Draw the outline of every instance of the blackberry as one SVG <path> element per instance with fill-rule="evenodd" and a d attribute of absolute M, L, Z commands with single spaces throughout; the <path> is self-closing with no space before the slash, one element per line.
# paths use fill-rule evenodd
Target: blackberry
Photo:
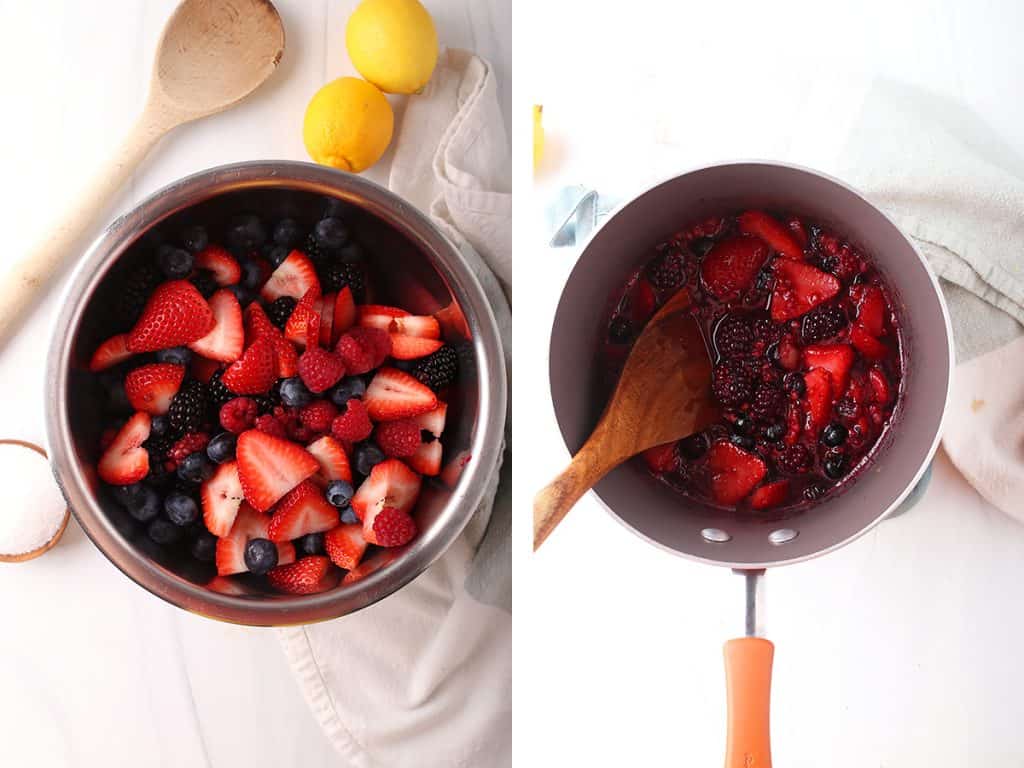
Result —
<path fill-rule="evenodd" d="M 336 292 L 345 286 L 349 286 L 357 303 L 362 302 L 364 293 L 365 285 L 362 268 L 359 264 L 336 261 L 331 261 L 321 266 L 318 271 L 322 287 L 325 292 Z"/>
<path fill-rule="evenodd" d="M 776 417 L 783 403 L 782 392 L 776 387 L 766 384 L 762 384 L 757 387 L 751 404 L 750 411 L 755 418 L 763 422 L 770 422 Z"/>
<path fill-rule="evenodd" d="M 676 248 L 668 248 L 648 269 L 648 280 L 658 293 L 664 297 L 672 294 L 687 282 L 686 259 L 685 255 Z"/>
<path fill-rule="evenodd" d="M 860 414 L 860 408 L 855 400 L 849 396 L 844 396 L 836 403 L 836 411 L 841 418 L 855 420 Z"/>
<path fill-rule="evenodd" d="M 250 399 L 254 400 L 257 406 L 257 411 L 258 415 L 264 415 L 271 412 L 276 404 L 280 404 L 279 395 L 276 401 L 273 397 L 258 395 L 249 395 Z"/>
<path fill-rule="evenodd" d="M 197 380 L 192 379 L 184 383 L 172 400 L 168 412 L 168 416 L 172 429 L 182 434 L 198 430 L 205 420 L 208 403 L 206 386 Z"/>
<path fill-rule="evenodd" d="M 779 456 L 777 461 L 780 467 L 785 471 L 794 474 L 800 473 L 806 470 L 810 462 L 810 455 L 806 446 L 801 443 L 796 443 L 787 447 Z"/>
<path fill-rule="evenodd" d="M 298 303 L 296 299 L 290 296 L 281 296 L 273 301 L 267 308 L 267 314 L 273 324 L 283 330 L 295 307 Z"/>
<path fill-rule="evenodd" d="M 747 451 L 753 451 L 756 446 L 755 440 L 751 437 L 743 435 L 734 434 L 730 436 L 730 442 L 740 448 Z"/>
<path fill-rule="evenodd" d="M 209 298 L 219 287 L 217 281 L 209 270 L 199 269 L 189 280 L 203 296 L 205 298 Z"/>
<path fill-rule="evenodd" d="M 847 323 L 846 313 L 838 306 L 834 304 L 829 304 L 814 309 L 804 317 L 801 330 L 802 337 L 805 343 L 811 343 L 834 337 Z"/>
<path fill-rule="evenodd" d="M 815 501 L 824 496 L 828 489 L 823 485 L 819 483 L 815 483 L 806 487 L 803 492 L 803 499 L 810 501 Z"/>
<path fill-rule="evenodd" d="M 456 352 L 451 346 L 445 345 L 435 352 L 419 361 L 415 366 L 412 373 L 414 377 L 435 391 L 443 389 L 453 383 L 457 375 L 458 369 L 458 357 Z"/>
<path fill-rule="evenodd" d="M 162 465 L 169 453 L 176 440 L 175 436 L 169 435 L 162 436 L 152 436 L 143 444 L 149 454 L 149 462 L 151 469 L 158 464 Z"/>
<path fill-rule="evenodd" d="M 781 440 L 786 433 L 786 426 L 779 423 L 775 423 L 763 428 L 762 433 L 764 439 L 770 442 L 777 442 Z"/>
<path fill-rule="evenodd" d="M 158 266 L 152 263 L 144 263 L 127 273 L 117 292 L 116 297 L 115 311 L 127 326 L 133 326 L 139 318 L 151 294 L 162 281 L 162 274 Z"/>
<path fill-rule="evenodd" d="M 726 315 L 718 324 L 714 333 L 714 343 L 720 355 L 724 358 L 738 357 L 747 355 L 752 351 L 754 340 L 754 334 L 751 326 L 744 317 L 736 315 Z"/>
<path fill-rule="evenodd" d="M 737 405 L 747 400 L 752 395 L 752 382 L 750 373 L 742 364 L 735 361 L 727 361 L 716 366 L 713 371 L 712 390 L 715 397 L 722 405 Z"/>
<path fill-rule="evenodd" d="M 757 317 L 752 324 L 752 331 L 754 340 L 762 342 L 767 346 L 778 342 L 781 338 L 783 334 L 783 329 L 767 317 Z"/>
<path fill-rule="evenodd" d="M 806 393 L 806 384 L 804 380 L 803 375 L 797 372 L 792 372 L 785 375 L 783 382 L 784 386 L 787 391 L 795 393 L 799 397 L 803 397 Z"/>
<path fill-rule="evenodd" d="M 218 370 L 213 373 L 207 385 L 207 392 L 206 396 L 211 413 L 211 421 L 218 422 L 220 407 L 230 400 L 238 396 L 234 393 L 225 385 L 221 381 L 224 371 Z"/>
<path fill-rule="evenodd" d="M 323 263 L 327 258 L 329 254 L 320 244 L 314 235 L 311 232 L 304 241 L 301 250 L 316 264 Z"/>

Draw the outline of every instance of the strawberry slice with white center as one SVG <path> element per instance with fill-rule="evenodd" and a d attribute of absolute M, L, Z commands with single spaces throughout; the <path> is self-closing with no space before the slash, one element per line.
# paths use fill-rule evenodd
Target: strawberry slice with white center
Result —
<path fill-rule="evenodd" d="M 352 570 L 358 565 L 363 556 L 368 545 L 362 533 L 362 526 L 357 523 L 340 525 L 326 533 L 324 539 L 326 552 L 331 561 L 343 569 Z"/>
<path fill-rule="evenodd" d="M 441 335 L 440 325 L 434 316 L 419 316 L 407 315 L 394 318 L 389 329 L 391 333 L 428 339 L 439 339 Z"/>
<path fill-rule="evenodd" d="M 418 416 L 433 410 L 438 406 L 437 397 L 431 389 L 409 374 L 394 368 L 386 367 L 379 370 L 368 387 L 364 397 L 364 404 L 371 418 L 376 421 L 393 420 Z"/>
<path fill-rule="evenodd" d="M 775 283 L 770 303 L 771 318 L 777 322 L 783 322 L 799 317 L 814 308 L 828 301 L 838 294 L 841 286 L 839 280 L 834 276 L 821 271 L 805 263 L 788 259 L 779 259 L 774 263 Z"/>
<path fill-rule="evenodd" d="M 184 378 L 185 370 L 183 366 L 167 363 L 154 363 L 139 367 L 128 373 L 124 381 L 125 393 L 130 404 L 136 411 L 143 411 L 152 415 L 162 415 L 167 413 L 173 398 L 178 391 Z"/>
<path fill-rule="evenodd" d="M 369 476 L 360 486 L 352 500 L 351 507 L 362 520 L 364 536 L 369 543 L 377 543 L 374 531 L 374 522 L 377 515 L 385 508 L 394 508 L 406 514 L 410 513 L 419 495 L 422 482 L 421 477 L 398 459 L 389 459 L 376 465 Z"/>
<path fill-rule="evenodd" d="M 285 495 L 276 508 L 271 519 L 268 530 L 271 541 L 286 541 L 298 538 L 307 534 L 327 531 L 339 524 L 339 511 L 325 499 L 322 489 L 314 483 L 308 480 L 301 483 Z"/>
<path fill-rule="evenodd" d="M 215 324 L 212 330 L 205 336 L 188 344 L 189 348 L 205 358 L 222 362 L 234 362 L 242 355 L 245 339 L 242 310 L 237 298 L 231 290 L 223 289 L 214 293 L 207 302 L 214 316 Z"/>
<path fill-rule="evenodd" d="M 103 342 L 95 351 L 89 363 L 89 371 L 96 372 L 108 369 L 132 357 L 133 353 L 127 347 L 128 334 L 118 334 Z"/>
<path fill-rule="evenodd" d="M 806 347 L 803 352 L 805 365 L 810 369 L 819 368 L 827 370 L 830 374 L 833 387 L 832 398 L 837 400 L 845 392 L 850 380 L 850 373 L 855 357 L 853 349 L 848 344 L 821 344 Z"/>
<path fill-rule="evenodd" d="M 240 506 L 244 499 L 244 495 L 239 477 L 237 462 L 231 461 L 220 465 L 214 475 L 202 484 L 201 495 L 204 523 L 207 529 L 216 536 L 225 536 L 229 533 L 237 515 Z"/>
<path fill-rule="evenodd" d="M 306 450 L 317 459 L 320 465 L 320 470 L 312 479 L 324 486 L 332 480 L 352 481 L 352 474 L 349 460 L 342 444 L 331 436 L 324 436 L 307 446 Z"/>
<path fill-rule="evenodd" d="M 281 264 L 276 268 L 262 288 L 260 295 L 266 302 L 271 302 L 282 296 L 290 296 L 298 300 L 307 294 L 312 289 L 316 295 L 320 295 L 321 289 L 314 265 L 305 254 L 297 250 L 293 250 Z"/>
<path fill-rule="evenodd" d="M 301 347 L 305 347 L 310 333 L 315 329 L 319 335 L 320 313 L 317 305 L 318 293 L 311 289 L 301 299 L 293 310 L 286 323 L 284 334 L 287 340 Z"/>
<path fill-rule="evenodd" d="M 335 299 L 333 317 L 332 344 L 336 344 L 341 335 L 356 324 L 357 310 L 350 286 L 345 286 L 338 293 Z"/>
<path fill-rule="evenodd" d="M 797 260 L 803 260 L 803 251 L 787 227 L 763 211 L 752 210 L 745 212 L 738 217 L 738 224 L 741 232 L 758 237 L 765 242 L 774 250 L 785 258 Z"/>
<path fill-rule="evenodd" d="M 358 316 L 357 325 L 376 328 L 386 331 L 392 330 L 392 323 L 397 318 L 409 316 L 408 312 L 399 308 L 383 305 L 366 304 L 358 307 Z"/>
<path fill-rule="evenodd" d="M 321 467 L 316 458 L 297 444 L 254 429 L 242 433 L 238 439 L 236 449 L 239 475 L 246 500 L 259 511 L 265 511 L 301 482 L 315 474 Z"/>
<path fill-rule="evenodd" d="M 400 360 L 409 360 L 421 358 L 429 355 L 438 350 L 443 344 L 441 340 L 408 335 L 390 333 L 391 345 L 391 357 Z"/>
<path fill-rule="evenodd" d="M 240 358 L 224 371 L 221 382 L 236 395 L 265 394 L 278 378 L 278 363 L 272 340 L 268 337 L 261 337 L 256 339 Z"/>
<path fill-rule="evenodd" d="M 280 565 L 268 572 L 267 578 L 272 587 L 284 593 L 300 595 L 318 593 L 334 588 L 340 581 L 341 573 L 326 556 L 307 556 L 289 565 Z"/>
<path fill-rule="evenodd" d="M 766 464 L 755 454 L 746 452 L 728 441 L 717 441 L 710 447 L 708 454 L 708 465 L 711 472 L 711 490 L 715 500 L 722 504 L 733 505 L 742 500 L 761 482 L 767 471 Z"/>
<path fill-rule="evenodd" d="M 269 539 L 268 527 L 270 520 L 267 516 L 261 514 L 245 503 L 239 507 L 236 518 L 228 534 L 218 539 L 215 559 L 218 575 L 225 576 L 249 571 L 244 558 L 246 546 L 250 540 L 258 538 Z M 291 542 L 276 542 L 278 557 L 278 568 L 295 562 L 296 552 Z"/>
<path fill-rule="evenodd" d="M 116 485 L 128 485 L 142 480 L 149 473 L 149 455 L 147 450 L 141 446 L 144 441 L 148 439 L 150 433 L 151 417 L 146 413 L 137 411 L 118 432 L 100 459 L 97 469 L 100 478 L 109 484 Z"/>
<path fill-rule="evenodd" d="M 413 419 L 422 430 L 432 436 L 430 440 L 424 439 L 414 455 L 405 460 L 411 468 L 422 475 L 435 476 L 440 474 L 443 456 L 443 449 L 440 439 L 445 426 L 447 407 L 446 403 L 440 402 L 437 408 Z"/>
<path fill-rule="evenodd" d="M 195 267 L 207 270 L 213 274 L 214 279 L 219 286 L 230 286 L 238 283 L 241 278 L 241 267 L 235 258 L 224 248 L 215 245 L 211 245 L 198 253 L 195 258 Z"/>

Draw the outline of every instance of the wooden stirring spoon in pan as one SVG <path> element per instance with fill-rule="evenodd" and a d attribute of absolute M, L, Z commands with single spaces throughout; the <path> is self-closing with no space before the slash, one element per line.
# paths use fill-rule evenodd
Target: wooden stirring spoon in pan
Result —
<path fill-rule="evenodd" d="M 181 124 L 227 109 L 246 97 L 273 73 L 284 51 L 284 27 L 270 0 L 184 0 L 167 22 L 158 45 L 146 104 L 139 118 L 110 161 L 82 191 L 63 219 L 50 228 L 48 235 L 0 280 L 0 342 L 7 340 L 41 289 L 45 286 L 120 187 L 161 137 Z"/>
<path fill-rule="evenodd" d="M 595 429 L 568 466 L 553 482 L 538 493 L 534 501 L 534 549 L 538 548 L 582 495 L 614 468 L 628 459 L 652 447 L 681 439 L 703 428 L 713 421 L 715 412 L 710 400 L 711 363 L 706 345 L 696 321 L 688 311 L 691 305 L 690 294 L 685 289 L 676 293 L 650 320 L 633 346 L 611 398 Z"/>

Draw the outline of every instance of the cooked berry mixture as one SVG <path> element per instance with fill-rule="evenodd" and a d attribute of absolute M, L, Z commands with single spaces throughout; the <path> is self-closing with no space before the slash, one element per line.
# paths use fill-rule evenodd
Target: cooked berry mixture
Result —
<path fill-rule="evenodd" d="M 604 351 L 609 372 L 616 377 L 634 340 L 656 309 L 681 288 L 689 290 L 714 363 L 711 391 L 721 417 L 703 432 L 647 452 L 644 457 L 651 472 L 685 495 L 714 506 L 745 511 L 779 510 L 818 501 L 852 478 L 866 461 L 888 423 L 899 398 L 901 371 L 900 328 L 887 287 L 868 255 L 826 228 L 796 216 L 747 211 L 735 215 L 709 218 L 679 232 L 657 247 L 655 255 L 628 283 L 612 312 Z"/>
<path fill-rule="evenodd" d="M 232 592 L 230 578 L 243 573 L 262 580 L 264 587 L 291 594 L 311 594 L 361 577 L 359 565 L 369 547 L 402 547 L 417 535 L 415 508 L 424 478 L 440 474 L 448 391 L 457 374 L 458 354 L 442 340 L 442 327 L 434 316 L 415 316 L 401 308 L 364 302 L 371 291 L 364 260 L 372 257 L 354 240 L 348 224 L 331 210 L 308 232 L 292 219 L 269 223 L 250 213 L 234 217 L 223 232 L 192 224 L 173 242 L 153 244 L 149 258 L 115 286 L 122 331 L 98 346 L 88 366 L 107 388 L 111 421 L 101 439 L 98 473 L 112 496 L 145 532 L 145 545 L 211 564 L 216 573 L 210 587 Z"/>

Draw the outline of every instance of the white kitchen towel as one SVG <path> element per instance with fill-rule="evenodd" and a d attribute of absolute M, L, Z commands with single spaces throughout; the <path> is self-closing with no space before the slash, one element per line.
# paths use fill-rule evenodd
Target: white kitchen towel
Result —
<path fill-rule="evenodd" d="M 279 630 L 281 642 L 311 708 L 339 753 L 344 768 L 497 768 L 511 765 L 511 549 L 510 465 L 502 473 L 496 465 L 484 503 L 460 538 L 444 557 L 408 586 L 371 607 L 336 621 Z M 425 93 L 409 99 L 397 135 L 389 187 L 425 211 L 459 248 L 481 281 L 494 309 L 510 366 L 511 312 L 505 297 L 511 278 L 511 234 L 510 149 L 497 99 L 493 72 L 487 62 L 466 51 L 445 50 Z"/>

